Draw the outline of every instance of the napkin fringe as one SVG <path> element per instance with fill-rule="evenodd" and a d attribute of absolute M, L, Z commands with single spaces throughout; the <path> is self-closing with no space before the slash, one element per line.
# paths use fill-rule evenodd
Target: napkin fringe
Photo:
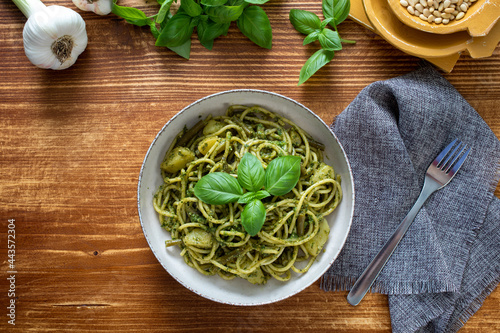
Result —
<path fill-rule="evenodd" d="M 484 300 L 495 290 L 497 286 L 500 282 L 500 267 L 495 272 L 491 272 L 480 281 L 478 287 L 483 290 L 476 298 L 469 303 L 463 297 L 459 303 L 465 304 L 464 308 L 460 314 L 458 314 L 458 318 L 455 322 L 451 323 L 448 327 L 445 332 L 448 333 L 452 333 L 456 332 L 463 327 L 468 320 L 480 309 L 483 304 Z"/>
<path fill-rule="evenodd" d="M 404 282 L 394 282 L 376 281 L 368 292 L 386 294 L 412 294 L 431 293 L 457 291 L 456 285 L 450 282 L 432 281 Z M 320 288 L 326 291 L 349 291 L 357 280 L 357 278 L 343 276 L 331 275 L 325 274 L 320 281 Z"/>
<path fill-rule="evenodd" d="M 496 190 L 497 185 L 500 180 L 500 158 L 497 160 L 496 167 L 496 172 L 491 183 L 490 192 L 494 193 Z M 500 154 L 498 155 L 500 156 Z"/>
<path fill-rule="evenodd" d="M 324 275 L 320 281 L 320 288 L 325 291 L 346 291 L 350 290 L 356 281 L 356 279 L 352 277 Z"/>
<path fill-rule="evenodd" d="M 425 312 L 420 312 L 415 318 L 409 317 L 406 323 L 407 328 L 402 332 L 406 331 L 409 332 L 418 331 L 418 328 L 425 327 L 429 324 L 430 320 L 434 320 L 443 314 L 444 309 L 448 309 L 452 307 L 453 303 L 452 298 L 445 297 L 434 298 L 434 302 L 427 302 Z M 389 303 L 391 300 L 389 297 Z M 396 331 L 396 329 L 393 330 Z"/>

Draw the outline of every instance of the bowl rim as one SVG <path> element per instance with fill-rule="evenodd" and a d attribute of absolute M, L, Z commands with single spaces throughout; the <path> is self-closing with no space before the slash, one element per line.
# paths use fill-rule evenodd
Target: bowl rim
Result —
<path fill-rule="evenodd" d="M 302 104 L 290 98 L 280 94 L 268 91 L 256 89 L 232 89 L 208 95 L 197 100 L 191 103 L 179 111 L 166 122 L 155 136 L 148 149 L 142 162 L 139 174 L 137 186 L 137 209 L 142 231 L 150 249 L 153 253 L 158 262 L 166 272 L 168 274 L 184 287 L 194 293 L 204 298 L 218 303 L 239 306 L 253 306 L 269 304 L 281 301 L 297 294 L 309 287 L 320 278 L 321 278 L 339 256 L 351 230 L 354 215 L 355 203 L 355 188 L 353 175 L 351 166 L 344 148 L 334 132 L 331 129 L 318 115 Z M 253 302 L 227 302 L 210 296 L 205 293 L 193 290 L 188 284 L 170 273 L 165 264 L 155 250 L 146 230 L 145 223 L 142 215 L 140 198 L 141 186 L 143 179 L 145 164 L 153 148 L 157 143 L 160 137 L 167 127 L 178 117 L 187 110 L 204 101 L 225 94 L 240 93 L 244 92 L 265 94 L 284 99 L 307 111 L 327 128 L 336 141 L 340 150 L 343 154 L 350 180 L 351 198 L 350 196 L 351 208 L 349 212 L 347 231 L 341 241 L 338 252 L 330 259 L 318 278 L 285 295 L 265 301 Z"/>

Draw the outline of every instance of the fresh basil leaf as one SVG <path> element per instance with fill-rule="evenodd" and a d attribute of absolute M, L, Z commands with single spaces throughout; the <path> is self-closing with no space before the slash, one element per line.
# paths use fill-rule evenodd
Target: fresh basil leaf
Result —
<path fill-rule="evenodd" d="M 311 12 L 303 10 L 295 9 L 291 9 L 289 15 L 290 21 L 296 30 L 302 33 L 307 35 L 313 32 L 321 27 L 321 21 L 317 15 Z"/>
<path fill-rule="evenodd" d="M 330 18 L 325 19 L 321 22 L 321 26 L 320 29 L 322 30 L 334 19 L 330 17 Z"/>
<path fill-rule="evenodd" d="M 220 172 L 213 172 L 215 173 L 210 173 L 202 177 L 196 184 L 194 188 L 194 193 L 197 198 L 208 204 L 220 205 L 235 202 L 243 195 L 243 191 L 236 178 L 226 173 Z"/>
<path fill-rule="evenodd" d="M 237 175 L 238 173 L 238 181 L 240 185 L 249 191 L 255 192 L 261 189 L 264 184 L 265 178 L 265 170 L 260 160 L 255 156 L 247 151 L 243 156 L 238 166 Z"/>
<path fill-rule="evenodd" d="M 205 9 L 206 13 L 214 22 L 219 23 L 228 23 L 236 20 L 240 17 L 243 12 L 245 5 L 241 5 L 237 6 L 224 6 L 208 7 Z"/>
<path fill-rule="evenodd" d="M 169 12 L 170 14 L 170 8 L 173 2 L 173 0 L 166 0 L 162 3 L 157 15 L 156 20 L 157 23 L 162 23 L 168 15 Z"/>
<path fill-rule="evenodd" d="M 205 6 L 220 6 L 226 4 L 228 0 L 201 0 L 201 2 L 200 3 Z"/>
<path fill-rule="evenodd" d="M 198 38 L 201 44 L 208 49 L 211 50 L 213 46 L 214 39 L 218 37 L 227 33 L 230 23 L 216 23 L 209 19 L 205 20 L 203 19 L 203 15 L 197 27 Z"/>
<path fill-rule="evenodd" d="M 337 51 L 342 49 L 342 45 L 340 37 L 338 33 L 338 32 L 330 30 L 325 28 L 318 36 L 318 39 L 320 43 L 322 48 L 325 50 L 333 51 Z"/>
<path fill-rule="evenodd" d="M 300 85 L 306 81 L 315 73 L 322 67 L 328 63 L 333 59 L 334 55 L 334 51 L 320 49 L 313 54 L 306 62 L 302 68 L 300 72 L 298 85 Z"/>
<path fill-rule="evenodd" d="M 272 31 L 270 23 L 267 15 L 263 9 L 257 6 L 250 6 L 245 9 L 242 14 L 237 21 L 237 25 L 241 32 L 246 36 L 253 42 L 259 46 L 264 48 L 271 49 L 272 45 Z"/>
<path fill-rule="evenodd" d="M 247 233 L 251 236 L 255 236 L 261 229 L 265 221 L 266 215 L 266 210 L 264 204 L 259 200 L 254 200 L 246 205 L 241 215 L 241 223 Z"/>
<path fill-rule="evenodd" d="M 168 11 L 165 16 L 165 17 L 161 23 L 160 24 L 160 34 L 161 32 L 164 28 L 169 20 L 173 17 L 172 13 L 169 11 Z"/>
<path fill-rule="evenodd" d="M 188 39 L 185 43 L 179 46 L 171 47 L 167 47 L 171 50 L 182 57 L 186 59 L 189 59 L 190 55 L 191 45 L 191 39 Z"/>
<path fill-rule="evenodd" d="M 297 183 L 300 177 L 300 166 L 301 158 L 298 156 L 283 156 L 275 159 L 270 162 L 266 170 L 265 179 L 265 189 L 271 194 L 275 196 L 281 196 L 291 191 Z"/>
<path fill-rule="evenodd" d="M 194 28 L 191 23 L 192 23 L 192 17 L 182 12 L 179 11 L 170 19 L 162 30 L 155 44 L 156 46 L 160 46 L 175 47 L 185 44 L 187 40 L 189 40 L 193 32 Z"/>
<path fill-rule="evenodd" d="M 334 27 L 344 21 L 348 17 L 350 9 L 350 0 L 322 0 L 322 6 L 323 16 L 326 18 L 333 18 L 333 20 L 329 23 Z"/>
<path fill-rule="evenodd" d="M 259 5 L 264 4 L 270 0 L 243 0 L 246 2 L 250 4 L 255 4 Z"/>
<path fill-rule="evenodd" d="M 226 5 L 231 6 L 238 6 L 243 5 L 248 6 L 248 2 L 247 4 L 244 0 L 228 0 L 228 3 L 227 1 Z"/>
<path fill-rule="evenodd" d="M 145 13 L 138 9 L 131 7 L 120 6 L 115 4 L 114 3 L 112 9 L 112 13 L 124 19 L 129 23 L 134 25 L 141 26 L 149 25 L 152 20 L 145 15 Z"/>
<path fill-rule="evenodd" d="M 246 193 L 238 199 L 238 203 L 246 204 L 254 200 L 260 200 L 270 196 L 270 195 L 271 194 L 264 190 L 260 190 L 262 191 L 252 192 L 248 192 Z"/>
<path fill-rule="evenodd" d="M 317 40 L 318 40 L 318 36 L 320 33 L 320 31 L 319 30 L 315 30 L 304 38 L 303 45 L 306 45 Z"/>
<path fill-rule="evenodd" d="M 196 17 L 202 14 L 202 9 L 200 5 L 193 0 L 183 0 L 181 1 L 181 5 L 180 7 L 184 10 L 186 14 L 192 17 Z"/>

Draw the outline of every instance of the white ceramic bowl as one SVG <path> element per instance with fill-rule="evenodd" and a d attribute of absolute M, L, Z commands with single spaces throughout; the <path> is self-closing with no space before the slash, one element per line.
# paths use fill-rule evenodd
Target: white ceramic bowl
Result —
<path fill-rule="evenodd" d="M 341 144 L 323 121 L 306 107 L 288 98 L 274 93 L 256 90 L 233 90 L 219 93 L 201 99 L 186 107 L 172 118 L 158 133 L 147 152 L 139 175 L 138 192 L 138 211 L 144 234 L 155 256 L 168 273 L 185 287 L 203 297 L 218 302 L 235 305 L 260 305 L 279 301 L 298 293 L 312 284 L 321 277 L 335 260 L 343 246 L 351 226 L 354 206 L 354 189 L 350 166 Z M 281 282 L 271 279 L 264 285 L 254 285 L 243 279 L 237 278 L 230 281 L 224 280 L 218 276 L 205 276 L 187 265 L 179 255 L 180 251 L 177 246 L 165 249 L 165 239 L 170 239 L 170 234 L 160 227 L 159 219 L 152 203 L 154 193 L 162 183 L 162 179 L 159 167 L 169 146 L 174 138 L 184 126 L 191 127 L 202 118 L 210 114 L 215 115 L 223 114 L 228 107 L 233 104 L 248 105 L 258 105 L 284 116 L 293 121 L 318 141 L 325 144 L 325 162 L 333 167 L 342 178 L 343 199 L 335 211 L 327 217 L 331 230 L 329 239 L 325 245 L 324 252 L 317 257 L 315 262 L 306 274 L 292 274 L 292 278 L 286 282 Z"/>

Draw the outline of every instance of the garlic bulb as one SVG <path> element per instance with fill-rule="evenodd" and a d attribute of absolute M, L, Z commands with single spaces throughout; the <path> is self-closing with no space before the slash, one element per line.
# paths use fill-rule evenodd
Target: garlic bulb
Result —
<path fill-rule="evenodd" d="M 25 53 L 29 60 L 38 67 L 58 70 L 67 68 L 74 64 L 78 57 L 86 48 L 88 39 L 83 18 L 74 10 L 64 7 L 55 5 L 47 7 L 38 0 L 13 0 L 28 19 L 24 27 L 23 34 L 23 38 Z"/>
<path fill-rule="evenodd" d="M 112 0 L 72 0 L 75 5 L 80 9 L 86 11 L 91 11 L 97 14 L 101 15 L 105 15 L 109 14 L 112 10 L 113 2 Z"/>

